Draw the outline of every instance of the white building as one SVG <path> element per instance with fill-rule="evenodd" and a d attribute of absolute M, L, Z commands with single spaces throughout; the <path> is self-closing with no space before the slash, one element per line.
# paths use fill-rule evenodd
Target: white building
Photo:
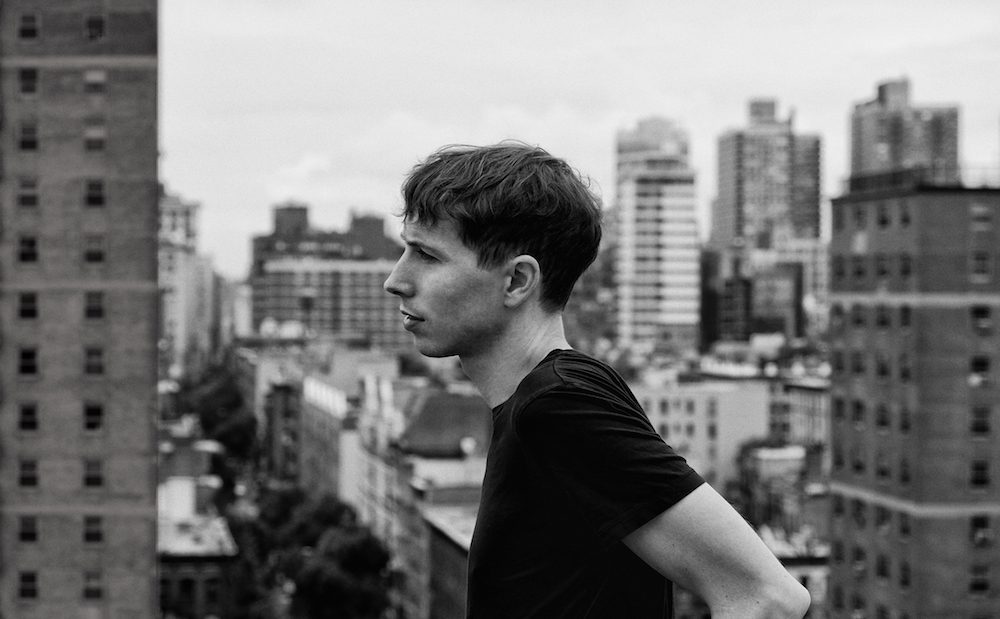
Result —
<path fill-rule="evenodd" d="M 700 259 L 695 196 L 695 172 L 688 164 L 688 134 L 671 121 L 663 118 L 650 118 L 639 121 L 634 129 L 620 131 L 617 140 L 617 166 L 615 282 L 617 291 L 616 323 L 618 346 L 645 353 L 660 348 L 683 354 L 697 349 L 700 303 Z"/>
<path fill-rule="evenodd" d="M 739 476 L 736 460 L 741 445 L 751 439 L 765 438 L 768 434 L 770 398 L 767 380 L 705 380 L 694 382 L 679 382 L 675 380 L 665 380 L 655 384 L 634 384 L 630 386 L 656 430 L 675 451 L 684 457 L 708 482 L 721 491 L 728 482 L 735 482 Z"/>

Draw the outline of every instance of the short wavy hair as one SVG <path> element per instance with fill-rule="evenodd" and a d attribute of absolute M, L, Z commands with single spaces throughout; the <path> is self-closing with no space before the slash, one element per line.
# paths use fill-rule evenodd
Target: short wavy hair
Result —
<path fill-rule="evenodd" d="M 596 258 L 602 236 L 600 199 L 589 189 L 589 181 L 564 161 L 537 147 L 519 142 L 507 141 L 488 146 L 451 145 L 443 147 L 415 166 L 403 184 L 403 219 L 433 225 L 440 220 L 454 221 L 464 244 L 477 252 L 480 267 L 493 267 L 517 255 L 528 254 L 538 261 L 541 271 L 541 300 L 545 308 L 551 311 L 564 309 L 577 280 Z"/>

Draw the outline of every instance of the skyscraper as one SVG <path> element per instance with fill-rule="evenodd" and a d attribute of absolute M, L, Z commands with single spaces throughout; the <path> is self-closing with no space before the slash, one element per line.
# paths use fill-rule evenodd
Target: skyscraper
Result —
<path fill-rule="evenodd" d="M 851 118 L 852 143 L 851 154 L 851 177 L 858 178 L 868 175 L 917 167 L 933 170 L 940 182 L 958 180 L 958 124 L 959 112 L 957 106 L 915 106 L 911 104 L 909 79 L 902 78 L 879 83 L 875 99 L 855 105 Z"/>
<path fill-rule="evenodd" d="M 713 211 L 712 245 L 720 249 L 729 249 L 736 240 L 753 249 L 775 249 L 787 244 L 790 239 L 817 238 L 820 231 L 820 138 L 816 135 L 795 133 L 791 114 L 785 121 L 777 119 L 777 102 L 772 99 L 756 99 L 749 102 L 749 123 L 748 127 L 727 131 L 718 140 L 718 191 Z"/>
<path fill-rule="evenodd" d="M 874 178 L 833 201 L 831 325 L 832 492 L 830 617 L 985 617 L 996 611 L 1000 546 L 995 539 L 1000 520 L 1000 392 L 998 381 L 1000 335 L 1000 186 L 969 188 L 920 170 Z"/>
<path fill-rule="evenodd" d="M 156 445 L 155 441 L 157 334 L 157 1 L 149 0 L 98 3 L 10 1 L 0 4 L 0 117 L 0 213 L 4 235 L 0 236 L 0 481 L 0 615 L 22 619 L 64 617 L 146 618 L 156 616 Z"/>
<path fill-rule="evenodd" d="M 688 163 L 688 134 L 669 119 L 648 118 L 640 121 L 634 129 L 619 131 L 617 138 L 617 169 L 615 274 L 617 339 L 619 346 L 634 349 L 667 348 L 681 354 L 697 350 L 698 336 L 700 287 L 700 260 L 695 198 L 695 172 Z"/>

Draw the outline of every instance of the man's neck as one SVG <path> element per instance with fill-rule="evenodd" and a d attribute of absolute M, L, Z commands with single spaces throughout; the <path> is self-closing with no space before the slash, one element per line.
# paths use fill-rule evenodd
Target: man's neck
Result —
<path fill-rule="evenodd" d="M 551 314 L 543 321 L 535 323 L 533 328 L 512 327 L 506 336 L 499 339 L 495 345 L 474 355 L 467 355 L 460 358 L 463 369 L 491 408 L 498 406 L 509 398 L 523 379 L 552 350 L 570 348 L 564 334 L 561 314 Z"/>

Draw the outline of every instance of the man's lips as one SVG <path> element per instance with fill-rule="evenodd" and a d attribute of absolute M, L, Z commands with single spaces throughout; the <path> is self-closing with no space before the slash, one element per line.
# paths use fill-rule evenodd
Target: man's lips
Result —
<path fill-rule="evenodd" d="M 406 310 L 401 308 L 400 311 L 403 316 L 403 324 L 404 328 L 409 329 L 418 323 L 423 321 L 424 319 Z"/>

